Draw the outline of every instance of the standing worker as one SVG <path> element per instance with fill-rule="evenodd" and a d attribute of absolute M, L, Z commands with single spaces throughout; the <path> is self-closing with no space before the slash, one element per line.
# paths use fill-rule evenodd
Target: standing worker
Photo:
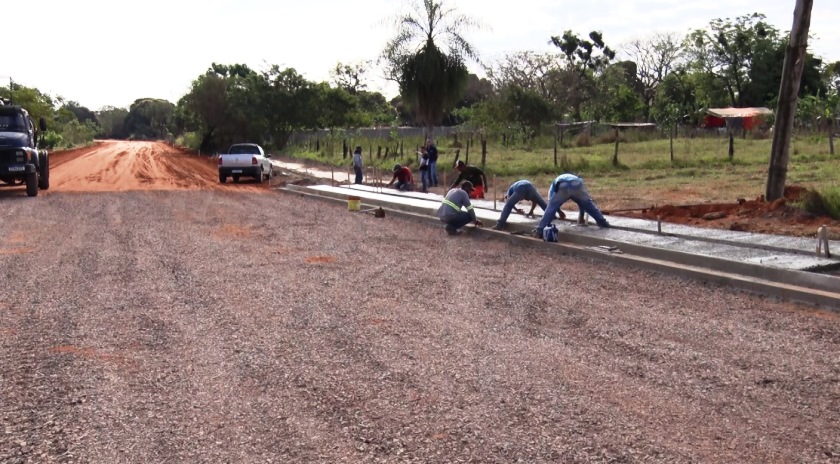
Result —
<path fill-rule="evenodd" d="M 451 190 L 456 187 L 461 181 L 469 181 L 473 187 L 470 197 L 472 199 L 481 199 L 485 198 L 484 192 L 487 187 L 487 180 L 484 171 L 474 166 L 469 166 L 459 159 L 456 164 L 455 168 L 460 174 L 450 187 Z"/>
<path fill-rule="evenodd" d="M 599 227 L 606 228 L 610 228 L 609 224 L 591 198 L 581 178 L 569 173 L 564 173 L 557 177 L 552 183 L 549 190 L 549 199 L 548 206 L 537 228 L 534 232 L 535 236 L 542 237 L 543 229 L 551 223 L 563 203 L 570 199 L 576 202 L 580 209 L 581 216 L 585 213 L 590 215 L 595 220 Z"/>
<path fill-rule="evenodd" d="M 547 208 L 546 202 L 539 193 L 536 187 L 529 180 L 519 180 L 510 186 L 505 196 L 506 201 L 499 219 L 493 229 L 496 230 L 504 230 L 507 220 L 512 211 L 520 201 L 528 201 L 532 202 L 531 211 L 525 216 L 531 216 L 537 205 L 545 212 Z M 565 215 L 562 211 L 558 209 L 557 214 L 560 219 L 565 219 Z"/>
<path fill-rule="evenodd" d="M 388 187 L 392 186 L 396 182 L 395 189 L 402 191 L 409 191 L 413 190 L 413 178 L 411 170 L 407 167 L 397 164 L 393 167 L 393 176 L 391 180 L 387 185 Z"/>
<path fill-rule="evenodd" d="M 422 152 L 419 167 L 420 175 L 421 179 L 422 193 L 428 193 L 428 187 L 432 186 L 430 169 L 430 165 L 429 156 L 428 152 Z"/>
<path fill-rule="evenodd" d="M 435 187 L 438 186 L 439 182 L 436 168 L 438 160 L 438 151 L 432 139 L 430 137 L 426 142 L 426 146 L 424 152 L 428 154 L 429 158 L 429 174 L 431 186 Z"/>
<path fill-rule="evenodd" d="M 459 229 L 472 222 L 478 227 L 482 226 L 482 222 L 476 218 L 474 209 L 470 202 L 470 194 L 473 190 L 472 182 L 466 181 L 462 183 L 460 188 L 453 188 L 448 191 L 437 212 L 439 219 L 446 224 L 445 229 L 449 236 L 458 235 L 461 233 Z"/>
<path fill-rule="evenodd" d="M 363 178 L 363 171 L 362 150 L 362 146 L 357 146 L 354 151 L 353 157 L 352 164 L 355 174 L 355 184 L 362 184 Z"/>

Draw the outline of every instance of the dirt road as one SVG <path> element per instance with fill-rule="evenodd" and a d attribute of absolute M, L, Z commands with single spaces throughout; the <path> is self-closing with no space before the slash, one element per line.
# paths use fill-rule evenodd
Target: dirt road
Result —
<path fill-rule="evenodd" d="M 193 172 L 190 163 L 161 156 L 157 166 L 175 165 L 159 182 L 167 191 L 66 192 L 58 187 L 42 198 L 0 197 L 0 261 L 3 289 L 0 317 L 0 463 L 142 463 L 531 462 L 660 462 L 745 463 L 840 462 L 840 318 L 836 315 L 660 275 L 464 237 L 448 238 L 441 228 L 347 212 L 346 208 L 264 190 L 236 192 L 235 187 L 181 186 L 169 172 Z M 104 161 L 90 158 L 91 176 L 102 174 L 97 185 L 114 184 Z M 139 169 L 146 145 L 126 144 Z M 87 178 L 81 163 L 63 180 Z M 58 183 L 63 169 L 85 158 L 81 155 L 56 169 Z"/>
<path fill-rule="evenodd" d="M 51 156 L 51 191 L 68 192 L 105 192 L 151 190 L 221 190 L 230 189 L 238 191 L 268 188 L 258 184 L 226 185 L 218 183 L 218 169 L 209 158 L 190 155 L 160 142 L 139 142 L 103 141 L 91 147 L 56 153 Z"/>

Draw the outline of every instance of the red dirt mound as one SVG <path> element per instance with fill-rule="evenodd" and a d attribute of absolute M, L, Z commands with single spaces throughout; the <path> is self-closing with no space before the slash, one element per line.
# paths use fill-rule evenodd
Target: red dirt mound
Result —
<path fill-rule="evenodd" d="M 817 228 L 823 225 L 828 225 L 830 237 L 834 240 L 840 238 L 840 222 L 824 216 L 817 216 L 806 212 L 793 205 L 807 192 L 806 188 L 794 185 L 785 188 L 784 197 L 773 202 L 766 202 L 763 195 L 753 200 L 739 199 L 732 203 L 718 203 L 683 205 L 662 205 L 636 212 L 617 213 L 617 215 L 655 220 L 660 217 L 663 222 L 732 230 L 802 236 L 815 236 Z"/>

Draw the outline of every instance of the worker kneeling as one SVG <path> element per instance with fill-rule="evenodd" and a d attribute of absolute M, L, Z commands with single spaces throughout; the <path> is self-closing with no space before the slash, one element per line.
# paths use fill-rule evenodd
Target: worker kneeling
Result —
<path fill-rule="evenodd" d="M 460 188 L 453 188 L 448 191 L 437 212 L 439 219 L 446 224 L 445 229 L 449 235 L 458 235 L 462 232 L 458 230 L 471 222 L 478 226 L 482 226 L 482 222 L 476 218 L 475 212 L 470 200 L 470 194 L 473 190 L 473 183 L 466 181 L 461 184 Z"/>

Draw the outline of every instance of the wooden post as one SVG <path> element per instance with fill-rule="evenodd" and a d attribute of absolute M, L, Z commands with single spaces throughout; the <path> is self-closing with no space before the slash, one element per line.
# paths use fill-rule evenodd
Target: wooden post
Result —
<path fill-rule="evenodd" d="M 773 201 L 783 197 L 788 167 L 790 147 L 799 88 L 804 67 L 813 0 L 797 0 L 794 12 L 794 18 L 784 62 L 777 107 L 770 161 L 765 197 L 767 201 Z"/>
<path fill-rule="evenodd" d="M 620 131 L 618 126 L 615 126 L 615 145 L 614 154 L 612 162 L 613 166 L 618 166 L 618 155 L 619 147 L 620 135 Z"/>
<path fill-rule="evenodd" d="M 469 164 L 469 154 L 472 137 L 471 137 L 467 139 L 466 149 L 465 156 L 465 163 Z"/>
<path fill-rule="evenodd" d="M 331 166 L 331 186 L 335 184 L 334 171 L 334 167 Z"/>
<path fill-rule="evenodd" d="M 493 201 L 494 207 L 493 205 L 494 212 L 497 208 L 497 187 L 496 176 L 494 173 L 493 178 Z"/>
<path fill-rule="evenodd" d="M 729 142 L 728 155 L 730 162 L 733 161 L 734 157 L 734 136 L 733 132 L 729 129 Z"/>
<path fill-rule="evenodd" d="M 487 146 L 487 142 L 485 138 L 482 137 L 481 143 L 482 151 L 481 163 L 482 169 L 484 169 L 486 165 Z"/>
<path fill-rule="evenodd" d="M 557 167 L 558 165 L 558 137 L 556 133 L 555 132 L 554 139 L 554 166 Z"/>
<path fill-rule="evenodd" d="M 829 142 L 830 154 L 832 157 L 835 153 L 834 146 L 834 134 L 836 121 L 836 117 L 832 110 L 831 115 L 831 119 L 829 123 Z"/>

